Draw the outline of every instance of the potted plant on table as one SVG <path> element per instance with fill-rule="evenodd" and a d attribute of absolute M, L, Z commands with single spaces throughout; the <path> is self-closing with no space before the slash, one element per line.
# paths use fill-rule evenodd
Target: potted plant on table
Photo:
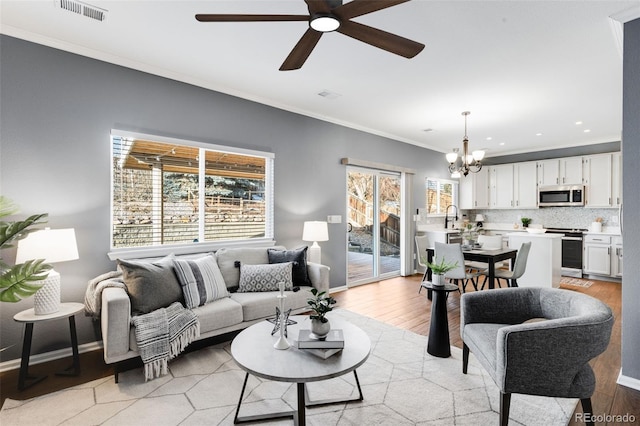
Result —
<path fill-rule="evenodd" d="M 326 318 L 326 314 L 331 311 L 336 303 L 336 300 L 330 296 L 324 291 L 320 291 L 314 287 L 310 290 L 312 297 L 308 298 L 307 302 L 313 312 L 310 316 L 311 322 L 311 332 L 318 338 L 323 338 L 330 332 L 330 324 L 328 318 Z"/>
<path fill-rule="evenodd" d="M 521 220 L 523 228 L 527 228 L 533 219 L 526 217 L 522 217 Z"/>
<path fill-rule="evenodd" d="M 448 263 L 443 256 L 438 263 L 437 257 L 434 262 L 427 262 L 428 267 L 432 270 L 432 284 L 435 286 L 443 286 L 445 283 L 444 279 L 444 275 L 449 271 L 454 269 L 458 267 L 458 262 L 452 263 Z"/>

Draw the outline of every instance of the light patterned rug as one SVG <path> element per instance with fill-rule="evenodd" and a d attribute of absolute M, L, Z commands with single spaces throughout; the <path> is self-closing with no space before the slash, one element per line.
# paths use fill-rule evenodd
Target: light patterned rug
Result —
<path fill-rule="evenodd" d="M 426 352 L 427 338 L 345 310 L 336 310 L 331 313 L 354 323 L 367 332 L 372 342 L 372 352 L 366 363 L 357 370 L 365 401 L 307 409 L 307 425 L 498 425 L 499 390 L 472 356 L 467 376 L 461 373 L 461 350 L 453 347 L 451 358 L 435 358 Z M 3 426 L 24 425 L 232 425 L 244 375 L 231 358 L 229 342 L 185 354 L 170 363 L 170 375 L 145 383 L 141 368 L 120 374 L 120 383 L 116 384 L 113 377 L 101 379 L 83 385 L 24 401 L 6 400 L 0 412 L 0 422 Z M 512 395 L 510 425 L 550 426 L 568 424 L 578 400 Z M 250 376 L 240 415 L 247 415 L 293 409 L 296 405 L 296 384 L 266 381 Z M 311 399 L 351 397 L 358 393 L 351 373 L 339 378 L 308 384 Z M 267 424 L 290 425 L 292 420 L 280 420 Z"/>
<path fill-rule="evenodd" d="M 583 279 L 567 277 L 562 277 L 560 282 L 561 286 L 562 284 L 576 286 L 587 288 L 593 285 L 593 281 Z"/>

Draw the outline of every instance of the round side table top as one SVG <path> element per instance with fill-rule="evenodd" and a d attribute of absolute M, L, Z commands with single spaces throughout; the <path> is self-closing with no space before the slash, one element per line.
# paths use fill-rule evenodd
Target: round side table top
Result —
<path fill-rule="evenodd" d="M 273 324 L 266 321 L 262 321 L 247 328 L 240 333 L 232 340 L 231 353 L 234 359 L 241 368 L 251 374 L 259 377 L 277 381 L 301 383 L 323 380 L 340 376 L 354 370 L 364 363 L 368 357 L 371 349 L 371 342 L 367 334 L 358 327 L 346 321 L 328 316 L 330 320 L 332 329 L 342 329 L 344 337 L 344 349 L 336 354 L 324 359 L 296 347 L 296 341 L 300 329 L 311 329 L 309 316 L 292 316 L 291 319 L 298 323 L 287 327 L 288 338 L 291 348 L 284 350 L 274 349 L 274 344 L 278 339 L 278 333 L 271 335 Z"/>
<path fill-rule="evenodd" d="M 75 315 L 84 309 L 84 304 L 75 302 L 67 302 L 65 303 L 60 303 L 60 310 L 54 313 L 42 315 L 36 315 L 33 308 L 22 311 L 13 316 L 15 321 L 32 323 L 68 317 Z"/>
<path fill-rule="evenodd" d="M 453 284 L 447 283 L 444 284 L 439 286 L 433 285 L 433 283 L 429 281 L 423 281 L 421 285 L 425 288 L 436 291 L 443 291 L 447 292 L 456 291 L 458 290 L 458 286 Z"/>

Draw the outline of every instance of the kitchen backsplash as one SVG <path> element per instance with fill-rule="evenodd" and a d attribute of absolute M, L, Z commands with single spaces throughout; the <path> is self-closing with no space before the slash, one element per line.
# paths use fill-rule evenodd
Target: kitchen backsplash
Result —
<path fill-rule="evenodd" d="M 554 228 L 579 228 L 588 229 L 593 221 L 599 217 L 603 219 L 603 226 L 608 227 L 618 227 L 618 208 L 605 208 L 599 209 L 595 208 L 573 207 L 550 207 L 548 208 L 513 210 L 501 210 L 497 209 L 485 210 L 468 210 L 461 212 L 466 215 L 470 222 L 474 222 L 475 214 L 483 214 L 485 222 L 496 223 L 516 223 L 520 224 L 520 217 L 527 217 L 532 219 L 531 223 Z"/>

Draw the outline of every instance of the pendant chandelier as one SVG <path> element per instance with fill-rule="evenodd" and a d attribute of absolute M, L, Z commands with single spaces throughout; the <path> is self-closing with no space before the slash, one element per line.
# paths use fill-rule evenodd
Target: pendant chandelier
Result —
<path fill-rule="evenodd" d="M 484 157 L 485 153 L 483 150 L 477 150 L 469 154 L 468 149 L 467 122 L 467 117 L 470 113 L 469 110 L 461 113 L 465 118 L 465 129 L 463 141 L 463 151 L 460 157 L 461 163 L 457 162 L 459 149 L 455 148 L 452 152 L 446 154 L 446 158 L 449 163 L 449 170 L 452 178 L 460 178 L 462 174 L 466 177 L 469 172 L 476 173 L 480 171 L 482 167 L 481 161 Z"/>

